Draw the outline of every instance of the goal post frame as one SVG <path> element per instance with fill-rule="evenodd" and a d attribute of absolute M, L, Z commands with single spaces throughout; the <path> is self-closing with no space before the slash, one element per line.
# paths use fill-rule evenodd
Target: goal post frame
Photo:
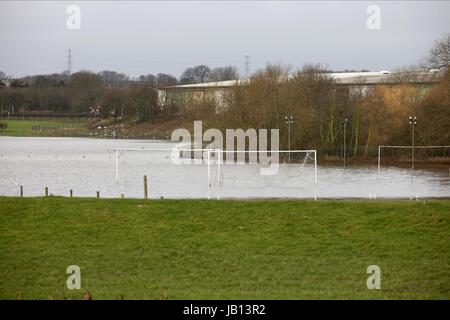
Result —
<path fill-rule="evenodd" d="M 141 151 L 160 152 L 173 152 L 178 150 L 185 152 L 202 152 L 202 155 L 206 150 L 207 154 L 208 174 L 208 186 L 211 186 L 210 157 L 211 153 L 214 152 L 220 154 L 217 168 L 217 183 L 220 184 L 220 165 L 221 167 L 223 156 L 222 158 L 223 153 L 282 153 L 304 153 L 308 156 L 310 154 L 314 154 L 314 159 L 309 158 L 314 161 L 314 185 L 316 189 L 318 182 L 317 153 L 317 149 L 301 150 L 233 150 L 194 148 L 185 149 L 167 148 L 149 148 L 115 148 L 115 180 L 117 184 L 119 180 L 119 152 L 124 152 L 128 151 L 135 152 Z M 317 196 L 315 192 L 315 199 L 317 199 Z"/>
<path fill-rule="evenodd" d="M 308 154 L 313 153 L 314 155 L 314 183 L 316 186 L 318 182 L 317 173 L 317 150 L 313 149 L 306 150 L 233 150 L 213 149 L 209 149 L 209 150 L 220 153 L 235 153 L 233 154 L 242 153 L 288 153 L 289 155 L 292 153 L 304 153 L 308 155 Z M 221 162 L 219 159 L 218 168 L 218 170 L 220 170 L 220 166 Z M 220 171 L 217 171 L 219 172 L 218 177 L 220 177 Z M 222 159 L 222 157 L 218 158 Z"/>

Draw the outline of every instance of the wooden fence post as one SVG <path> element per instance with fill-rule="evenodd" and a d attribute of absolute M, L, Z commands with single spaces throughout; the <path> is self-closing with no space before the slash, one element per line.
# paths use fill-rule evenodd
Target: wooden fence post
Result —
<path fill-rule="evenodd" d="M 147 177 L 148 176 L 144 175 L 144 198 L 147 199 L 148 199 L 148 192 L 147 181 Z"/>

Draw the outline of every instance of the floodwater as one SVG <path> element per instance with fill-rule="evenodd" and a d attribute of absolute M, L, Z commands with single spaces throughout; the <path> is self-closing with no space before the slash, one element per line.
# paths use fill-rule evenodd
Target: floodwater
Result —
<path fill-rule="evenodd" d="M 342 168 L 337 166 L 319 166 L 317 172 L 317 185 L 315 181 L 314 162 L 309 157 L 297 163 L 281 164 L 274 175 L 261 174 L 262 165 L 254 164 L 218 164 L 214 161 L 208 162 L 174 164 L 171 153 L 163 151 L 150 151 L 146 149 L 171 149 L 175 145 L 166 141 L 59 138 L 0 137 L 0 196 L 16 196 L 20 194 L 20 186 L 23 186 L 24 196 L 42 196 L 46 186 L 52 195 L 68 196 L 71 189 L 74 196 L 95 197 L 98 190 L 101 197 L 144 198 L 143 176 L 147 176 L 149 198 L 345 198 L 415 198 L 450 197 L 450 168 L 431 169 L 417 169 L 412 172 L 409 168 L 387 167 L 382 166 L 379 173 L 376 166 L 363 166 Z M 116 152 L 116 148 L 131 150 Z"/>

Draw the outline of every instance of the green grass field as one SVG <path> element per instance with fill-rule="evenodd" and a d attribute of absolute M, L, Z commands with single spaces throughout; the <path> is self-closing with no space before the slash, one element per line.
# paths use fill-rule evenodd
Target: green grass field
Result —
<path fill-rule="evenodd" d="M 0 205 L 0 299 L 80 299 L 87 290 L 94 299 L 353 299 L 450 299 L 450 200 L 414 201 L 309 201 L 273 200 L 230 201 L 198 200 L 140 200 L 61 198 L 17 198 L 1 197 Z M 81 269 L 81 290 L 67 290 L 66 285 L 66 267 L 77 264 Z M 370 290 L 366 288 L 367 267 L 374 264 L 381 268 L 381 290 Z"/>
<path fill-rule="evenodd" d="M 3 134 L 5 136 L 31 137 L 38 136 L 83 136 L 88 134 L 87 125 L 87 120 L 10 120 L 0 119 L 0 122 L 6 124 L 7 128 L 3 130 Z M 36 130 L 32 130 L 34 126 Z M 2 133 L 0 129 L 0 136 Z"/>

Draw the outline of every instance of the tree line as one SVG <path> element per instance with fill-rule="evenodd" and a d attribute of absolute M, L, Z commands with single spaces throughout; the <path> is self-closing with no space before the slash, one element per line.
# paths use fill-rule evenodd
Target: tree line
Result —
<path fill-rule="evenodd" d="M 337 156 L 342 155 L 345 140 L 347 154 L 356 158 L 375 156 L 379 145 L 411 145 L 411 126 L 408 120 L 410 116 L 416 116 L 418 121 L 415 131 L 416 145 L 450 145 L 450 36 L 449 33 L 436 41 L 427 55 L 420 64 L 394 74 L 392 79 L 396 85 L 346 86 L 340 85 L 330 76 L 323 65 L 307 65 L 294 72 L 282 65 L 269 65 L 264 69 L 253 74 L 245 85 L 236 85 L 226 92 L 220 101 L 209 99 L 199 102 L 190 101 L 194 107 L 188 112 L 193 119 L 203 119 L 206 126 L 224 130 L 228 128 L 257 129 L 278 128 L 280 132 L 280 148 L 288 150 L 288 132 L 285 117 L 293 117 L 290 140 L 292 149 L 319 149 L 322 155 Z M 424 73 L 440 81 L 434 84 L 411 84 Z M 450 151 L 447 147 L 445 156 L 450 157 Z"/>
<path fill-rule="evenodd" d="M 352 87 L 338 85 L 334 79 L 323 73 L 321 65 L 307 65 L 292 74 L 286 66 L 270 65 L 263 70 L 253 75 L 247 85 L 236 85 L 224 95 L 219 112 L 212 111 L 218 108 L 217 102 L 209 99 L 197 104 L 193 113 L 196 119 L 205 119 L 206 126 L 223 129 L 230 128 L 276 128 L 280 129 L 280 147 L 287 150 L 288 132 L 285 117 L 293 117 L 290 140 L 292 149 L 319 149 L 323 155 L 342 155 L 343 141 L 346 140 L 348 156 L 367 157 L 376 155 L 378 145 L 411 145 L 411 127 L 408 121 L 409 116 L 416 116 L 418 120 L 416 128 L 416 145 L 450 145 L 450 69 L 444 70 L 439 83 L 432 85 L 412 85 L 407 83 L 401 84 Z M 344 137 L 344 126 L 346 130 Z"/>
<path fill-rule="evenodd" d="M 140 76 L 136 79 L 131 79 L 125 74 L 107 70 L 97 73 L 83 71 L 68 75 L 67 73 L 47 75 L 30 76 L 18 79 L 7 79 L 4 73 L 0 71 L 0 111 L 2 115 L 28 112 L 82 114 L 90 114 L 97 117 L 115 117 L 131 115 L 136 115 L 138 120 L 150 120 L 160 117 L 166 117 L 177 112 L 176 108 L 171 108 L 163 110 L 158 106 L 156 88 L 184 84 L 238 79 L 239 75 L 236 67 L 228 66 L 211 69 L 205 65 L 201 65 L 188 68 L 184 71 L 179 80 L 172 75 L 161 73 L 156 75 L 150 74 Z"/>

